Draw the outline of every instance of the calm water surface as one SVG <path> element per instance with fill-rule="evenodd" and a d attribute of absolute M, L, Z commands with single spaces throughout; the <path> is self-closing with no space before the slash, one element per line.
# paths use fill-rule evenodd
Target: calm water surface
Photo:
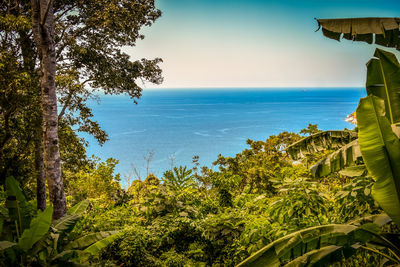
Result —
<path fill-rule="evenodd" d="M 200 155 L 200 164 L 210 166 L 217 158 L 218 154 L 233 156 L 246 148 L 246 139 L 264 140 L 270 135 L 286 131 L 298 132 L 310 123 L 317 123 L 322 130 L 334 129 L 353 128 L 350 124 L 344 121 L 345 117 L 356 109 L 359 98 L 364 96 L 365 89 L 301 89 L 244 89 L 174 89 L 145 90 L 137 106 L 127 96 L 100 96 L 101 103 L 90 102 L 95 118 L 109 135 L 109 141 L 101 147 L 89 136 L 90 145 L 87 150 L 88 155 L 95 155 L 104 159 L 112 157 L 120 161 L 116 171 L 127 175 L 134 165 L 143 177 L 146 173 L 144 156 L 151 150 L 155 153 L 149 168 L 159 176 L 170 167 L 172 156 L 176 165 L 187 165 L 192 168 L 192 156 Z"/>

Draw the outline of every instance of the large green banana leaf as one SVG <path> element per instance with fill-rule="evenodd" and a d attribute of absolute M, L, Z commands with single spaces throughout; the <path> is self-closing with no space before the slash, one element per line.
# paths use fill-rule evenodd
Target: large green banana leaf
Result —
<path fill-rule="evenodd" d="M 385 115 L 385 105 L 384 100 L 372 95 L 361 99 L 357 111 L 357 119 L 359 130 L 359 143 L 362 156 L 369 173 L 375 180 L 372 192 L 373 197 L 398 226 L 400 223 L 400 142 L 397 136 L 393 133 L 390 122 Z"/>
<path fill-rule="evenodd" d="M 85 260 L 89 255 L 97 255 L 100 251 L 106 247 L 122 235 L 122 234 L 123 233 L 119 232 L 108 236 L 107 237 L 100 240 L 83 250 L 81 254 L 81 260 Z"/>
<path fill-rule="evenodd" d="M 74 206 L 69 209 L 68 212 L 69 214 L 78 215 L 83 215 L 83 214 L 87 209 L 90 203 L 90 201 L 88 200 L 83 200 Z"/>
<path fill-rule="evenodd" d="M 389 52 L 380 49 L 376 49 L 374 56 L 377 57 L 370 60 L 367 64 L 367 79 L 366 86 L 368 95 L 374 95 L 382 98 L 385 102 L 386 115 L 391 123 L 392 124 L 400 122 L 400 65 L 395 55 Z"/>
<path fill-rule="evenodd" d="M 22 234 L 23 230 L 29 227 L 31 219 L 30 210 L 28 206 L 28 203 L 19 185 L 19 184 L 15 178 L 10 176 L 11 177 L 7 177 L 5 182 L 7 195 L 6 204 L 7 209 L 8 207 L 10 217 L 17 222 L 19 233 Z"/>
<path fill-rule="evenodd" d="M 303 255 L 284 265 L 286 267 L 294 267 L 317 266 L 329 266 L 336 262 L 341 261 L 342 257 L 347 258 L 352 255 L 353 255 L 356 249 L 351 246 L 341 246 L 331 245 L 322 248 L 311 251 Z"/>
<path fill-rule="evenodd" d="M 53 207 L 49 205 L 43 212 L 39 212 L 37 216 L 32 220 L 29 228 L 24 231 L 18 243 L 19 247 L 26 251 L 30 249 L 34 244 L 47 234 L 50 228 L 51 223 L 52 219 Z"/>
<path fill-rule="evenodd" d="M 68 214 L 53 222 L 52 226 L 57 232 L 62 233 L 68 233 L 73 230 L 74 227 L 79 220 L 80 218 L 81 217 L 75 214 Z"/>
<path fill-rule="evenodd" d="M 353 131 L 345 131 L 347 130 L 340 131 L 334 130 L 336 131 L 326 131 L 308 136 L 292 144 L 286 148 L 286 152 L 295 160 L 298 160 L 306 155 L 322 151 L 329 149 L 336 149 L 341 147 L 349 143 L 353 140 L 357 138 L 357 133 Z"/>
<path fill-rule="evenodd" d="M 375 34 L 375 43 L 383 46 L 396 48 L 400 51 L 400 43 L 399 30 L 400 18 L 394 17 L 396 18 L 359 18 L 337 19 L 318 19 L 319 26 L 322 27 L 323 34 L 327 37 L 339 41 L 343 33 L 343 38 L 350 40 L 367 42 L 368 43 L 373 43 Z"/>
<path fill-rule="evenodd" d="M 75 240 L 71 242 L 65 246 L 65 250 L 75 249 L 84 249 L 103 239 L 107 238 L 107 237 L 118 233 L 120 231 L 106 231 L 102 232 L 99 232 L 86 235 Z"/>
<path fill-rule="evenodd" d="M 328 155 L 328 156 L 311 167 L 311 172 L 314 177 L 323 177 L 331 173 L 339 171 L 346 167 L 354 165 L 358 162 L 362 160 L 361 154 L 358 142 L 358 139 L 357 139 L 342 147 L 338 150 Z"/>
<path fill-rule="evenodd" d="M 300 257 L 299 262 L 303 261 L 316 264 L 325 262 L 328 256 L 331 261 L 332 259 L 331 254 L 335 255 L 336 250 L 345 253 L 349 256 L 361 245 L 379 238 L 380 226 L 389 222 L 386 215 L 376 215 L 363 218 L 362 222 L 365 223 L 360 225 L 360 220 L 355 222 L 355 224 L 345 224 L 341 225 L 337 224 L 325 225 L 313 227 L 301 230 L 285 236 L 269 244 L 239 264 L 238 267 L 252 266 L 253 267 L 273 267 L 292 262 L 294 266 L 307 266 L 307 264 L 303 265 L 296 265 L 296 259 Z M 336 246 L 335 249 L 323 249 L 331 246 Z M 335 261 L 340 261 L 343 257 L 336 257 Z"/>

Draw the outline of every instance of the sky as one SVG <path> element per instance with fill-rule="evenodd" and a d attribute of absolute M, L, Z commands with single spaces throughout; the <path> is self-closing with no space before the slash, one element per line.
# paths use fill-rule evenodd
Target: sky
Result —
<path fill-rule="evenodd" d="M 365 86 L 366 64 L 373 54 L 374 46 L 363 43 L 347 41 L 338 42 L 324 37 L 321 31 L 316 32 L 318 25 L 314 18 L 379 17 L 400 17 L 400 1 L 339 0 L 335 1 L 289 0 L 264 1 L 258 0 L 156 0 L 156 5 L 162 12 L 162 17 L 157 20 L 153 26 L 144 28 L 141 32 L 147 37 L 137 42 L 137 46 L 124 49 L 133 59 L 161 57 L 164 62 L 160 65 L 163 70 L 164 81 L 162 85 L 145 84 L 144 88 L 184 88 L 247 87 L 361 87 Z"/>

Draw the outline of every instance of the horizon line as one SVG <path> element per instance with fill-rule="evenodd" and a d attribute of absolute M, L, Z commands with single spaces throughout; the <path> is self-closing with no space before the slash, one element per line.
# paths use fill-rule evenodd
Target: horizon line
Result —
<path fill-rule="evenodd" d="M 254 86 L 248 87 L 244 86 L 236 87 L 222 86 L 208 87 L 197 87 L 193 86 L 191 87 L 142 87 L 142 90 L 155 90 L 176 89 L 339 89 L 352 88 L 356 89 L 365 88 L 364 86 L 295 86 L 289 86 L 285 87 L 281 86 L 277 87 L 271 86 Z"/>

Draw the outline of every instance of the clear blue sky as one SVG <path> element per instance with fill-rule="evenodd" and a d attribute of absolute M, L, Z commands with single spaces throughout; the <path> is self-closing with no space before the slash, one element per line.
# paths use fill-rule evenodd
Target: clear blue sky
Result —
<path fill-rule="evenodd" d="M 359 0 L 319 1 L 301 1 L 219 0 L 160 0 L 155 3 L 164 14 L 152 27 L 142 30 L 147 38 L 138 42 L 136 47 L 126 49 L 133 59 L 161 57 L 165 61 L 162 65 L 165 81 L 160 87 L 174 88 L 179 87 L 339 87 L 364 86 L 365 80 L 365 64 L 373 54 L 374 47 L 368 44 L 345 41 L 339 42 L 323 37 L 322 31 L 315 32 L 317 24 L 314 18 L 377 17 L 400 17 L 400 1 L 363 1 Z M 147 84 L 146 88 L 153 88 L 153 84 Z"/>

